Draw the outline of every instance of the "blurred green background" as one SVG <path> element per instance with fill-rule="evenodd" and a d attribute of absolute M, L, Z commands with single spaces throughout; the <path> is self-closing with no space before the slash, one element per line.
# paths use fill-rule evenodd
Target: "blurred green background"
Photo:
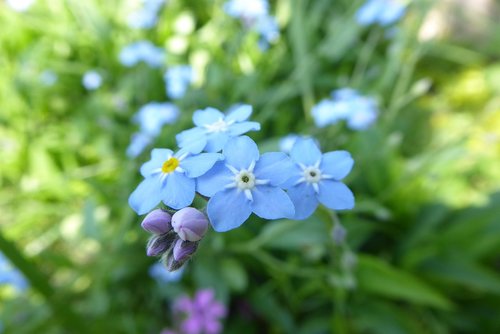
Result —
<path fill-rule="evenodd" d="M 223 11 L 224 1 L 171 0 L 160 10 L 157 24 L 151 29 L 131 29 L 126 19 L 139 2 L 111 0 L 38 0 L 22 13 L 0 2 L 0 250 L 27 279 L 30 287 L 23 290 L 0 282 L 0 318 L 4 333 L 158 333 L 173 323 L 169 305 L 177 296 L 209 286 L 230 311 L 224 323 L 226 333 L 500 333 L 500 17 L 499 1 L 411 1 L 404 18 L 391 29 L 378 26 L 360 27 L 354 17 L 363 1 L 337 0 L 271 0 L 271 11 L 279 23 L 281 36 L 265 50 L 258 47 L 258 36 Z M 133 160 L 124 153 L 138 127 L 131 120 L 140 106 L 152 101 L 168 101 L 162 76 L 167 67 L 190 63 L 198 77 L 183 98 L 173 101 L 182 111 L 176 124 L 167 125 L 151 147 L 175 148 L 175 134 L 191 126 L 191 117 L 194 110 L 211 106 L 223 110 L 240 101 L 254 106 L 253 120 L 261 122 L 262 131 L 251 134 L 263 150 L 277 150 L 279 139 L 293 132 L 317 137 L 325 152 L 341 148 L 352 153 L 356 166 L 346 182 L 356 195 L 356 209 L 336 214 L 321 209 L 307 221 L 266 221 L 253 217 L 239 229 L 224 233 L 209 232 L 178 281 L 155 280 L 148 272 L 157 259 L 145 257 L 146 234 L 140 227 L 140 219 L 128 206 L 127 197 L 140 181 L 139 166 L 149 158 L 149 149 Z M 311 107 L 335 89 L 349 86 L 378 99 L 380 117 L 369 130 L 355 132 L 340 124 L 317 129 L 310 115 Z M 144 38 L 163 48 L 168 56 L 162 68 L 151 68 L 143 64 L 128 68 L 119 63 L 118 54 L 125 45 Z M 101 74 L 103 83 L 97 90 L 86 90 L 81 77 L 91 69 Z M 335 243 L 329 233 L 334 226 L 347 230 L 345 241 Z M 47 71 L 56 76 L 55 82 L 47 84 Z"/>

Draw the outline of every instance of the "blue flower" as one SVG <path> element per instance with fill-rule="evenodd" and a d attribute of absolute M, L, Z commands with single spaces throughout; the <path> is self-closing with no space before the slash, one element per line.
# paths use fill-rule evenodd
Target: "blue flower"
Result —
<path fill-rule="evenodd" d="M 17 290 L 20 292 L 26 290 L 29 286 L 28 282 L 19 270 L 16 269 L 5 256 L 4 254 L 0 252 L 0 285 L 4 284 L 13 286 Z"/>
<path fill-rule="evenodd" d="M 334 124 L 348 116 L 350 111 L 349 104 L 343 101 L 341 102 L 336 102 L 329 99 L 324 99 L 314 106 L 311 111 L 313 118 L 317 127 L 324 127 L 331 124 Z"/>
<path fill-rule="evenodd" d="M 351 171 L 354 162 L 350 154 L 346 151 L 334 151 L 322 154 L 317 145 L 313 139 L 298 139 L 295 144 L 290 154 L 291 158 L 295 163 L 294 169 L 290 177 L 283 186 L 286 189 L 288 194 L 295 206 L 295 214 L 294 219 L 304 219 L 310 216 L 316 209 L 320 203 L 331 209 L 338 210 L 350 209 L 354 207 L 354 196 L 348 187 L 340 181 Z"/>
<path fill-rule="evenodd" d="M 140 171 L 144 179 L 129 197 L 129 205 L 140 215 L 144 214 L 150 211 L 162 201 L 166 205 L 175 209 L 181 209 L 191 204 L 195 195 L 195 178 L 204 174 L 219 160 L 223 158 L 221 154 L 215 153 L 205 153 L 192 156 L 188 152 L 181 150 L 175 154 L 170 149 L 152 149 L 151 158 L 152 159 L 142 165 Z"/>
<path fill-rule="evenodd" d="M 225 160 L 216 163 L 213 168 L 197 180 L 197 191 L 205 196 L 211 197 L 207 206 L 207 214 L 214 229 L 219 232 L 224 232 L 239 227 L 245 222 L 252 212 L 261 218 L 270 219 L 276 219 L 294 216 L 294 205 L 283 189 L 279 187 L 291 174 L 295 167 L 288 156 L 282 152 L 276 152 L 266 153 L 260 156 L 258 148 L 254 141 L 245 136 L 230 139 L 225 146 L 223 152 Z"/>
<path fill-rule="evenodd" d="M 177 99 L 182 98 L 185 94 L 187 89 L 194 79 L 192 67 L 188 65 L 181 65 L 179 66 L 171 67 L 165 72 L 164 79 L 166 83 L 166 91 L 168 96 L 173 99 Z"/>
<path fill-rule="evenodd" d="M 196 127 L 179 133 L 176 137 L 179 147 L 183 148 L 193 153 L 198 153 L 204 150 L 208 152 L 219 152 L 231 137 L 239 136 L 249 131 L 256 131 L 260 130 L 260 124 L 256 122 L 250 122 L 246 121 L 250 116 L 253 108 L 249 105 L 239 105 L 230 109 L 227 115 L 214 108 L 207 108 L 203 110 L 195 111 L 193 115 L 193 121 Z"/>
<path fill-rule="evenodd" d="M 88 71 L 83 75 L 82 82 L 83 86 L 88 90 L 94 90 L 100 87 L 102 83 L 102 78 L 100 74 L 96 71 L 90 70 L 92 71 Z"/>
<path fill-rule="evenodd" d="M 182 277 L 184 270 L 184 266 L 179 269 L 180 270 L 172 271 L 173 272 L 168 271 L 166 267 L 160 263 L 157 262 L 149 268 L 149 275 L 159 283 L 163 283 L 178 282 Z"/>
<path fill-rule="evenodd" d="M 165 52 L 162 48 L 154 46 L 151 42 L 144 40 L 127 45 L 123 48 L 120 53 L 119 57 L 120 61 L 124 66 L 131 67 L 137 64 L 142 61 L 151 67 L 155 68 L 160 67 L 163 63 L 165 59 Z"/>
<path fill-rule="evenodd" d="M 289 153 L 293 147 L 293 146 L 298 138 L 300 138 L 300 136 L 296 134 L 290 134 L 280 139 L 279 144 L 280 151 L 287 153 Z"/>
<path fill-rule="evenodd" d="M 179 118 L 179 109 L 176 105 L 167 102 L 163 103 L 155 102 L 150 102 L 140 108 L 138 112 L 134 115 L 133 120 L 135 123 L 139 124 L 141 132 L 150 136 L 158 136 L 162 128 L 165 124 L 172 124 Z"/>
<path fill-rule="evenodd" d="M 227 14 L 231 16 L 242 20 L 247 26 L 251 26 L 255 21 L 264 16 L 267 16 L 269 9 L 269 5 L 267 0 L 230 0 L 224 4 L 224 9 Z"/>
<path fill-rule="evenodd" d="M 280 34 L 279 27 L 276 19 L 272 16 L 267 15 L 259 18 L 256 22 L 255 29 L 260 35 L 259 44 L 262 50 L 266 50 L 270 44 L 274 42 L 279 38 Z"/>
<path fill-rule="evenodd" d="M 143 0 L 143 7 L 137 11 L 132 13 L 128 17 L 128 25 L 133 28 L 140 29 L 146 29 L 154 27 L 156 25 L 158 13 L 165 1 L 166 0 Z"/>
<path fill-rule="evenodd" d="M 356 20 L 360 25 L 365 26 L 378 23 L 382 26 L 387 26 L 392 24 L 396 22 L 404 15 L 406 8 L 404 4 L 399 0 L 368 0 L 363 6 L 359 8 L 356 14 Z"/>
<path fill-rule="evenodd" d="M 50 70 L 44 70 L 40 75 L 40 81 L 46 86 L 52 86 L 57 82 L 58 78 L 57 74 L 54 71 Z"/>
<path fill-rule="evenodd" d="M 131 141 L 129 145 L 126 150 L 126 155 L 130 158 L 134 158 L 138 156 L 143 152 L 146 147 L 152 143 L 153 138 L 150 136 L 146 134 L 139 132 L 132 135 Z"/>

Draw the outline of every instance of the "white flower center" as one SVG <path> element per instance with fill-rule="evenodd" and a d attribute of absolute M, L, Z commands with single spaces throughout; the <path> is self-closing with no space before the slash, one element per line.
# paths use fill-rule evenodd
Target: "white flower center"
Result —
<path fill-rule="evenodd" d="M 244 169 L 238 170 L 232 166 L 226 164 L 226 166 L 234 175 L 230 183 L 224 187 L 228 189 L 233 188 L 237 188 L 238 193 L 239 192 L 243 191 L 246 197 L 249 201 L 253 201 L 252 190 L 258 185 L 265 185 L 269 183 L 269 180 L 257 179 L 253 171 L 255 167 L 255 161 L 252 161 L 248 169 Z"/>
<path fill-rule="evenodd" d="M 234 122 L 226 122 L 221 118 L 215 122 L 211 124 L 205 124 L 204 126 L 206 129 L 208 133 L 213 133 L 226 132 L 228 129 L 229 125 L 230 125 Z"/>
<path fill-rule="evenodd" d="M 309 183 L 318 183 L 322 178 L 322 174 L 318 167 L 312 166 L 308 166 L 310 167 L 306 167 L 303 171 L 303 176 L 306 182 Z"/>
<path fill-rule="evenodd" d="M 252 172 L 245 170 L 241 170 L 235 177 L 236 187 L 241 190 L 252 189 L 255 187 L 255 183 L 256 179 L 254 174 Z"/>

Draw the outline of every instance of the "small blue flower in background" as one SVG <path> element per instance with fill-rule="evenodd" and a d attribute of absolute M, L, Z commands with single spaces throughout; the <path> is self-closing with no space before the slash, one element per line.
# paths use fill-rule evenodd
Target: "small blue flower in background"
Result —
<path fill-rule="evenodd" d="M 36 0 L 6 0 L 6 3 L 9 7 L 15 11 L 22 12 L 23 12 L 29 9 L 35 1 Z"/>
<path fill-rule="evenodd" d="M 398 21 L 405 13 L 406 7 L 401 0 L 367 0 L 363 6 L 359 8 L 356 14 L 356 19 L 359 24 L 363 26 L 366 26 L 379 23 L 382 26 L 388 26 Z"/>
<path fill-rule="evenodd" d="M 239 136 L 249 131 L 256 131 L 260 130 L 260 123 L 246 121 L 250 116 L 253 108 L 249 105 L 238 105 L 230 109 L 226 115 L 214 108 L 209 108 L 195 111 L 193 115 L 193 121 L 196 127 L 179 133 L 176 137 L 178 146 L 192 153 L 198 153 L 204 150 L 208 152 L 219 152 L 231 137 Z"/>
<path fill-rule="evenodd" d="M 95 90 L 101 86 L 102 82 L 102 78 L 100 74 L 98 72 L 91 70 L 92 71 L 88 71 L 83 75 L 82 82 L 83 86 L 88 90 Z"/>
<path fill-rule="evenodd" d="M 178 282 L 182 278 L 184 271 L 184 266 L 178 270 L 170 272 L 165 266 L 158 262 L 149 268 L 149 275 L 159 283 L 165 283 Z"/>
<path fill-rule="evenodd" d="M 28 282 L 19 270 L 16 269 L 5 256 L 4 254 L 0 252 L 0 285 L 4 284 L 13 286 L 17 291 L 21 292 L 27 289 L 29 285 Z"/>
<path fill-rule="evenodd" d="M 142 61 L 148 65 L 153 68 L 158 68 L 164 63 L 165 59 L 165 52 L 163 49 L 152 44 L 150 41 L 142 40 L 128 45 L 123 47 L 119 55 L 120 62 L 127 67 L 131 67 L 137 64 Z"/>
<path fill-rule="evenodd" d="M 213 168 L 197 179 L 197 191 L 205 196 L 211 197 L 207 206 L 207 214 L 214 229 L 219 232 L 224 232 L 241 226 L 248 218 L 252 212 L 262 218 L 269 219 L 276 219 L 293 216 L 295 211 L 292 202 L 286 193 L 279 186 L 289 178 L 295 167 L 288 156 L 282 152 L 276 152 L 266 153 L 260 156 L 258 148 L 254 141 L 246 136 L 241 136 L 229 140 L 224 147 L 223 152 L 225 160 L 216 163 Z"/>
<path fill-rule="evenodd" d="M 57 74 L 54 71 L 50 70 L 44 70 L 40 75 L 40 80 L 44 86 L 52 86 L 57 82 L 58 78 Z"/>
<path fill-rule="evenodd" d="M 165 2 L 165 0 L 142 0 L 142 8 L 132 13 L 128 17 L 128 24 L 131 28 L 142 29 L 147 29 L 152 28 L 156 25 L 158 13 L 162 6 Z"/>
<path fill-rule="evenodd" d="M 347 186 L 340 181 L 350 173 L 354 162 L 350 154 L 346 151 L 334 151 L 322 154 L 317 145 L 313 139 L 298 139 L 292 149 L 290 155 L 295 164 L 294 169 L 289 175 L 293 175 L 283 185 L 295 206 L 295 215 L 293 218 L 298 220 L 308 218 L 316 209 L 320 203 L 331 209 L 338 210 L 352 209 L 354 206 L 354 195 Z"/>
<path fill-rule="evenodd" d="M 378 116 L 378 110 L 377 105 L 374 99 L 360 95 L 357 91 L 349 88 L 344 88 L 332 92 L 332 99 L 324 99 L 314 106 L 311 111 L 316 126 L 323 127 L 345 120 L 349 128 L 353 130 L 364 130 L 368 128 L 374 123 Z"/>
<path fill-rule="evenodd" d="M 166 85 L 166 91 L 168 96 L 173 99 L 177 99 L 182 98 L 185 94 L 189 86 L 194 80 L 194 73 L 192 68 L 188 65 L 182 65 L 178 66 L 170 67 L 165 73 L 164 78 Z"/>
<path fill-rule="evenodd" d="M 126 155 L 130 158 L 134 158 L 138 156 L 143 152 L 146 147 L 152 143 L 153 139 L 152 137 L 146 134 L 139 132 L 133 134 L 129 145 L 126 150 Z"/>
<path fill-rule="evenodd" d="M 151 136 L 158 136 L 162 128 L 165 124 L 173 124 L 178 118 L 180 113 L 178 107 L 171 103 L 150 102 L 140 108 L 138 112 L 134 115 L 133 120 L 135 123 L 139 124 L 141 132 Z"/>
<path fill-rule="evenodd" d="M 287 153 L 289 153 L 293 147 L 293 146 L 298 138 L 300 138 L 300 136 L 296 134 L 290 134 L 280 139 L 279 144 L 280 151 Z"/>
<path fill-rule="evenodd" d="M 205 153 L 191 156 L 188 152 L 181 150 L 174 154 L 170 149 L 152 149 L 151 158 L 152 159 L 142 165 L 140 171 L 144 179 L 129 197 L 129 204 L 135 212 L 141 215 L 150 211 L 161 202 L 170 207 L 176 209 L 181 209 L 191 204 L 195 195 L 195 178 L 204 174 L 219 160 L 223 158 L 221 154 L 215 153 Z"/>
<path fill-rule="evenodd" d="M 269 5 L 267 0 L 230 0 L 224 4 L 224 9 L 227 14 L 235 18 L 241 19 L 247 27 L 251 26 L 260 18 L 268 15 Z"/>
<path fill-rule="evenodd" d="M 257 20 L 255 25 L 255 29 L 260 35 L 259 41 L 259 45 L 262 50 L 266 50 L 270 44 L 278 40 L 280 36 L 279 26 L 276 20 L 273 16 L 263 16 Z"/>

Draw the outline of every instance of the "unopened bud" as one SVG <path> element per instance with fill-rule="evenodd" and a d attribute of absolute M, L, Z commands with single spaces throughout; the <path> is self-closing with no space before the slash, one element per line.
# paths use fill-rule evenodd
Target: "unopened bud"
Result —
<path fill-rule="evenodd" d="M 190 207 L 186 207 L 178 211 L 173 215 L 171 224 L 174 230 L 179 236 L 182 240 L 187 241 L 193 242 L 198 241 L 203 237 L 206 232 L 208 228 L 208 220 L 204 214 L 200 211 L 194 208 Z"/>
<path fill-rule="evenodd" d="M 147 256 L 156 256 L 160 255 L 168 250 L 172 245 L 175 239 L 176 235 L 173 233 L 168 233 L 161 235 L 155 235 L 150 238 L 147 245 Z"/>
<path fill-rule="evenodd" d="M 142 228 L 147 231 L 151 233 L 159 235 L 164 234 L 168 232 L 172 229 L 171 221 L 172 217 L 169 213 L 160 209 L 156 209 L 148 214 L 144 219 L 141 224 Z"/>
<path fill-rule="evenodd" d="M 175 243 L 173 249 L 173 256 L 176 261 L 183 262 L 190 258 L 195 252 L 197 248 L 198 244 L 198 242 L 183 241 L 182 239 L 178 239 Z"/>
<path fill-rule="evenodd" d="M 332 230 L 332 232 L 331 234 L 334 241 L 337 245 L 341 245 L 345 240 L 347 233 L 346 229 L 339 223 L 336 223 Z"/>

